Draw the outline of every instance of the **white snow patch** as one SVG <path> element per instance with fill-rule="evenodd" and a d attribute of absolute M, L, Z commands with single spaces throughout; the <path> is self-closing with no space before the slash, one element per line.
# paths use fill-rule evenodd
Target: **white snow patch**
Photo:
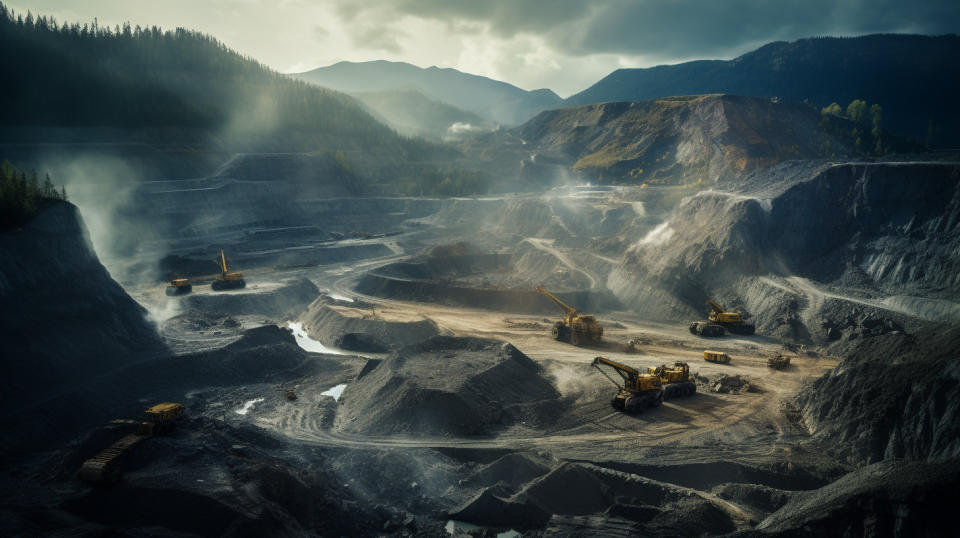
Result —
<path fill-rule="evenodd" d="M 342 384 L 335 386 L 328 390 L 321 393 L 321 395 L 325 395 L 333 397 L 335 401 L 339 399 L 345 389 L 347 385 L 345 384 Z"/>
<path fill-rule="evenodd" d="M 306 332 L 301 323 L 290 321 L 286 326 L 292 330 L 296 342 L 302 349 L 309 352 L 341 355 L 346 353 L 338 349 L 330 348 L 311 338 Z"/>
<path fill-rule="evenodd" d="M 333 299 L 341 301 L 350 302 L 354 302 L 354 298 L 334 293 L 328 293 L 328 296 Z"/>
<path fill-rule="evenodd" d="M 640 201 L 634 201 L 636 202 L 631 202 L 632 208 L 636 216 L 646 216 L 646 212 L 644 202 Z"/>
<path fill-rule="evenodd" d="M 246 401 L 241 408 L 237 409 L 235 412 L 240 415 L 247 415 L 254 405 L 265 400 L 261 397 Z"/>

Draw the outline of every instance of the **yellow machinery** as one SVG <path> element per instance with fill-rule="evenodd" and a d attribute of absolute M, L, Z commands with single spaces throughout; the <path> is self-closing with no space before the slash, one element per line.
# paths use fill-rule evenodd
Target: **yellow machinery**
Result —
<path fill-rule="evenodd" d="M 574 308 L 567 305 L 538 284 L 536 290 L 549 298 L 561 308 L 565 313 L 564 319 L 555 323 L 551 333 L 557 341 L 567 341 L 576 346 L 592 343 L 597 343 L 602 340 L 603 328 L 594 316 L 581 314 Z"/>
<path fill-rule="evenodd" d="M 747 335 L 752 335 L 755 331 L 755 326 L 744 321 L 740 312 L 729 312 L 722 306 L 712 300 L 709 300 L 705 303 L 710 306 L 711 310 L 707 321 L 701 321 L 693 322 L 689 327 L 690 332 L 699 336 L 712 337 L 724 336 L 725 331 L 729 331 L 734 334 Z"/>
<path fill-rule="evenodd" d="M 221 273 L 212 283 L 212 289 L 217 290 L 244 288 L 246 284 L 242 273 L 229 271 L 227 261 L 223 249 L 220 249 L 220 258 L 219 263 L 221 266 Z"/>
<path fill-rule="evenodd" d="M 730 358 L 727 353 L 715 351 L 705 350 L 703 353 L 704 359 L 705 361 L 723 364 L 730 364 Z"/>
<path fill-rule="evenodd" d="M 778 353 L 774 356 L 767 359 L 767 365 L 772 368 L 780 370 L 787 368 L 790 364 L 790 357 Z"/>
<path fill-rule="evenodd" d="M 83 463 L 77 475 L 81 480 L 96 483 L 115 481 L 119 476 L 119 462 L 122 456 L 129 452 L 133 447 L 142 441 L 154 435 L 166 432 L 173 428 L 177 420 L 185 416 L 185 407 L 181 404 L 168 402 L 155 405 L 144 412 L 144 420 L 138 424 L 134 421 L 112 421 L 116 424 L 136 424 L 137 428 L 136 432 L 125 435 L 105 449 Z"/>
<path fill-rule="evenodd" d="M 186 294 L 192 292 L 192 285 L 190 280 L 186 278 L 179 278 L 171 281 L 166 288 L 166 295 L 170 296 Z"/>
<path fill-rule="evenodd" d="M 654 375 L 660 378 L 662 383 L 666 385 L 664 392 L 664 399 L 668 400 L 675 397 L 689 396 L 696 392 L 696 383 L 690 378 L 689 365 L 685 362 L 677 361 L 672 368 L 666 366 L 665 364 L 657 367 L 648 367 L 648 374 Z"/>
<path fill-rule="evenodd" d="M 660 406 L 664 398 L 663 384 L 657 375 L 645 374 L 632 367 L 603 357 L 596 357 L 591 364 L 618 387 L 618 392 L 611 401 L 611 405 L 615 409 L 629 413 L 638 413 L 650 407 Z M 623 379 L 622 385 L 603 371 L 600 367 L 602 365 L 613 368 Z"/>

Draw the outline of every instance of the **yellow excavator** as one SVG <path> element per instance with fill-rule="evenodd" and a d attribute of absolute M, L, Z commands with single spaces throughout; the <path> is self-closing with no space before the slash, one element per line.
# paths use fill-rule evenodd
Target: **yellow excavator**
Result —
<path fill-rule="evenodd" d="M 576 346 L 600 342 L 603 334 L 603 328 L 594 316 L 581 314 L 574 308 L 567 305 L 538 284 L 536 290 L 550 299 L 560 307 L 565 313 L 564 319 L 555 323 L 552 329 L 552 336 L 559 341 L 566 341 Z"/>
<path fill-rule="evenodd" d="M 593 360 L 592 365 L 618 387 L 618 392 L 611 401 L 611 406 L 617 410 L 632 414 L 641 412 L 650 407 L 655 407 L 662 404 L 664 397 L 664 392 L 661 378 L 655 375 L 642 373 L 638 370 L 630 366 L 599 356 Z M 601 365 L 613 368 L 623 379 L 622 385 L 601 369 Z"/>
<path fill-rule="evenodd" d="M 664 364 L 657 367 L 648 367 L 648 374 L 654 375 L 660 378 L 665 387 L 664 392 L 664 399 L 668 400 L 677 397 L 690 396 L 696 392 L 696 384 L 690 377 L 689 365 L 685 362 L 681 361 L 677 361 L 672 368 Z"/>
<path fill-rule="evenodd" d="M 216 291 L 231 289 L 244 288 L 246 284 L 242 273 L 229 271 L 227 261 L 223 249 L 220 249 L 220 258 L 219 263 L 221 267 L 221 273 L 212 283 L 212 289 Z"/>
<path fill-rule="evenodd" d="M 747 335 L 752 335 L 755 331 L 755 326 L 744 321 L 740 312 L 730 312 L 713 300 L 709 300 L 705 303 L 710 306 L 711 310 L 707 321 L 700 321 L 694 322 L 689 326 L 690 332 L 697 335 L 710 337 L 721 336 L 727 331 L 734 334 Z"/>

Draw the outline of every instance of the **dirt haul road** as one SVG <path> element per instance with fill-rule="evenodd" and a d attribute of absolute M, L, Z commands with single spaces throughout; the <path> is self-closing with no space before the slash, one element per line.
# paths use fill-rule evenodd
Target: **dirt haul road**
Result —
<path fill-rule="evenodd" d="M 619 319 L 607 321 L 604 344 L 593 348 L 576 347 L 551 339 L 549 319 L 508 313 L 387 300 L 361 295 L 362 300 L 376 304 L 375 309 L 360 309 L 339 305 L 332 307 L 347 316 L 373 316 L 390 321 L 432 320 L 447 334 L 506 340 L 541 365 L 562 395 L 563 406 L 554 422 L 541 428 L 521 422 L 489 437 L 455 437 L 369 436 L 343 432 L 322 422 L 319 411 L 321 395 L 303 395 L 297 402 L 255 419 L 263 426 L 303 442 L 342 447 L 437 447 L 481 449 L 543 449 L 560 458 L 599 460 L 635 461 L 667 444 L 676 449 L 735 446 L 738 457 L 769 457 L 779 448 L 777 443 L 794 439 L 799 433 L 784 415 L 783 401 L 798 391 L 803 382 L 819 376 L 838 364 L 835 358 L 795 356 L 789 369 L 779 371 L 766 367 L 767 358 L 781 349 L 779 344 L 764 337 L 704 339 L 690 335 L 686 328 Z M 609 402 L 617 388 L 589 364 L 599 354 L 641 369 L 681 360 L 690 363 L 692 372 L 714 381 L 721 374 L 749 378 L 752 390 L 733 395 L 710 392 L 711 383 L 701 384 L 695 396 L 667 401 L 663 406 L 635 416 L 613 411 Z M 704 348 L 729 352 L 733 360 L 728 366 L 704 362 L 702 355 Z M 643 340 L 638 352 L 626 353 L 624 343 L 635 336 Z"/>

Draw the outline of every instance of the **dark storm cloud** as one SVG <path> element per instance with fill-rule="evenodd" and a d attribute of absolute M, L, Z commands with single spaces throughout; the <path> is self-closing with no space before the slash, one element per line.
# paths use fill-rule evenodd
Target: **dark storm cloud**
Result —
<path fill-rule="evenodd" d="M 352 0 L 340 5 L 340 12 L 348 21 L 376 14 L 380 17 L 407 15 L 452 23 L 464 20 L 488 24 L 492 35 L 510 37 L 520 34 L 540 35 L 553 49 L 566 54 L 580 56 L 605 53 L 679 59 L 690 57 L 720 57 L 769 41 L 820 35 L 857 35 L 866 33 L 903 32 L 933 34 L 960 32 L 960 11 L 955 0 L 917 1 L 870 0 L 817 0 L 795 1 L 755 0 L 671 0 L 667 1 L 583 0 L 499 0 L 487 1 L 453 0 L 397 0 L 389 2 L 370 0 Z"/>

